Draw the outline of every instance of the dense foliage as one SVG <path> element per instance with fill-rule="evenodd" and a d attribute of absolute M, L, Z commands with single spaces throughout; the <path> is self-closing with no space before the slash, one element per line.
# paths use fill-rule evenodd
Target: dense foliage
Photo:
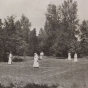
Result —
<path fill-rule="evenodd" d="M 21 19 L 16 21 L 15 23 L 15 18 L 12 14 L 12 16 L 6 18 L 3 24 L 1 20 L 0 23 L 0 50 L 1 48 L 0 53 L 1 60 L 6 61 L 8 60 L 8 56 L 9 52 L 12 52 L 14 56 L 15 55 L 33 55 L 34 52 L 37 52 L 35 51 L 37 44 L 36 45 L 37 38 L 36 33 L 36 29 L 35 29 L 31 31 L 30 32 L 31 23 L 30 23 L 28 18 L 24 15 L 22 15 Z"/>
<path fill-rule="evenodd" d="M 77 29 L 79 25 L 79 21 L 77 17 L 77 3 L 76 1 L 68 0 L 66 1 L 64 1 L 63 4 L 57 7 L 53 4 L 49 4 L 47 10 L 46 16 L 46 20 L 44 28 L 44 31 L 42 30 L 43 35 L 39 34 L 40 37 L 43 36 L 40 43 L 40 47 L 41 45 L 43 49 L 44 47 L 44 51 L 46 51 L 46 54 L 49 55 L 63 56 L 67 56 L 68 51 L 69 52 L 73 53 L 78 52 L 78 48 L 77 45 L 79 44 L 76 37 L 74 36 L 77 35 L 78 35 L 79 30 Z M 44 32 L 46 33 L 43 33 Z"/>
<path fill-rule="evenodd" d="M 74 53 L 83 54 L 87 55 L 88 49 L 87 44 L 88 46 L 88 22 L 87 20 L 82 22 L 82 24 L 79 24 L 79 21 L 77 13 L 78 9 L 77 8 L 77 2 L 72 0 L 64 0 L 64 1 L 61 5 L 57 6 L 53 4 L 49 4 L 47 10 L 46 15 L 45 13 L 46 20 L 45 22 L 44 29 L 42 28 L 40 29 L 39 34 L 40 35 L 36 36 L 36 28 L 35 28 L 31 30 L 30 31 L 31 27 L 31 23 L 28 18 L 24 15 L 22 15 L 20 20 L 15 20 L 16 17 L 13 15 L 6 18 L 2 24 L 2 20 L 0 20 L 0 58 L 1 56 L 0 60 L 5 61 L 6 61 L 9 59 L 7 58 L 10 51 L 11 53 L 12 51 L 13 55 L 29 55 L 33 56 L 33 55 L 35 52 L 40 53 L 42 50 L 45 54 L 46 55 L 63 56 L 65 56 L 66 57 L 68 52 Z"/>

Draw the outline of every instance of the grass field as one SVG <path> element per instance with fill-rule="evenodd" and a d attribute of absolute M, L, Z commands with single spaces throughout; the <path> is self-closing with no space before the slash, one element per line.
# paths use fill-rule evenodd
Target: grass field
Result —
<path fill-rule="evenodd" d="M 74 62 L 73 60 L 69 61 L 66 59 L 57 59 L 53 57 L 44 57 L 44 59 L 43 60 L 39 60 L 40 68 L 34 68 L 32 67 L 33 63 L 33 57 L 26 57 L 25 56 L 24 61 L 20 62 L 13 62 L 13 64 L 11 65 L 9 65 L 5 62 L 1 62 L 0 65 L 0 83 L 6 86 L 10 84 L 11 83 L 22 85 L 26 85 L 28 83 L 46 84 L 51 85 L 56 84 L 60 85 L 59 84 L 64 88 L 88 88 L 88 60 L 85 58 L 80 58 L 79 57 L 78 62 Z"/>

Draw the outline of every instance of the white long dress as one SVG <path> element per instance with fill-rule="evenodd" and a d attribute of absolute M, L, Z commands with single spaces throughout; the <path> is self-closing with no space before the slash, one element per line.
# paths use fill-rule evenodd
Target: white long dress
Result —
<path fill-rule="evenodd" d="M 68 60 L 71 60 L 71 53 L 68 53 Z"/>
<path fill-rule="evenodd" d="M 44 59 L 43 58 L 44 53 L 42 51 L 40 54 L 40 59 Z"/>
<path fill-rule="evenodd" d="M 75 52 L 74 57 L 74 62 L 78 62 L 77 55 Z"/>
<path fill-rule="evenodd" d="M 36 55 L 38 54 L 34 55 L 34 60 L 33 67 L 39 67 L 38 59 L 38 55 Z"/>
<path fill-rule="evenodd" d="M 10 52 L 9 57 L 8 64 L 12 64 L 12 54 Z"/>

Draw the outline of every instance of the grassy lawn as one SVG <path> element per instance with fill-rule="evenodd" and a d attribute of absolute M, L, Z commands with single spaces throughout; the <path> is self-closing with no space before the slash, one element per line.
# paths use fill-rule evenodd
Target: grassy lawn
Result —
<path fill-rule="evenodd" d="M 40 68 L 34 68 L 32 67 L 33 63 L 33 57 L 24 57 L 24 61 L 22 62 L 13 62 L 13 64 L 11 65 L 9 65 L 5 62 L 1 62 L 0 65 L 0 83 L 7 86 L 8 85 L 11 83 L 23 85 L 26 85 L 28 83 L 48 84 L 49 85 L 55 84 L 59 84 L 65 88 L 88 88 L 88 60 L 85 58 L 79 58 L 77 63 L 73 61 L 74 60 L 69 61 L 66 59 L 58 59 L 51 57 L 44 57 L 44 59 L 43 60 L 39 60 L 40 66 Z"/>

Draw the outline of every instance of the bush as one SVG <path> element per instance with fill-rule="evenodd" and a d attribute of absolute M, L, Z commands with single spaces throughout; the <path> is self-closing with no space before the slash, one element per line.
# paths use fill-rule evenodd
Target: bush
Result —
<path fill-rule="evenodd" d="M 23 62 L 25 60 L 22 58 L 18 57 L 14 57 L 13 60 L 13 62 Z"/>
<path fill-rule="evenodd" d="M 2 58 L 1 56 L 2 60 L 2 61 L 7 62 L 8 62 L 8 54 L 4 53 L 6 54 L 3 54 Z"/>

